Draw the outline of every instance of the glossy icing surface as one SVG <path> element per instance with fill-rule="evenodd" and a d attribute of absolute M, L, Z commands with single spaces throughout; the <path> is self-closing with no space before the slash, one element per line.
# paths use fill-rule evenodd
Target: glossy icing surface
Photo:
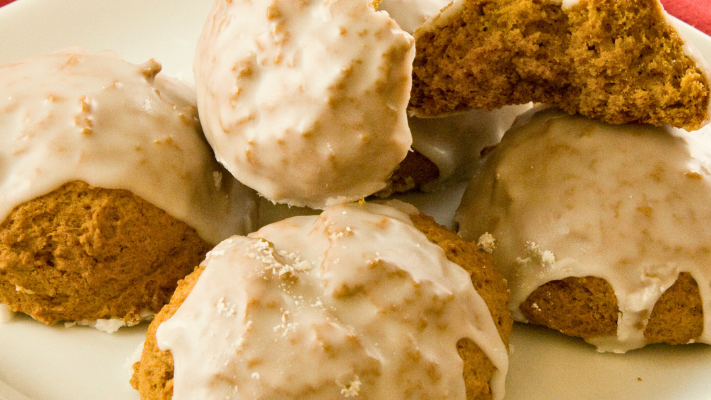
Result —
<path fill-rule="evenodd" d="M 300 2 L 273 0 L 260 2 L 240 1 L 216 1 L 198 42 L 194 65 L 200 115 L 206 135 L 218 158 L 235 177 L 273 202 L 317 208 L 362 198 L 384 188 L 387 180 L 409 149 L 412 140 L 406 117 L 415 40 L 400 28 L 386 13 L 376 11 L 369 0 L 311 0 Z"/>
<path fill-rule="evenodd" d="M 449 4 L 451 0 L 382 0 L 378 5 L 378 10 L 386 11 L 398 24 L 404 30 L 411 34 L 428 20 L 438 14 L 440 10 Z"/>

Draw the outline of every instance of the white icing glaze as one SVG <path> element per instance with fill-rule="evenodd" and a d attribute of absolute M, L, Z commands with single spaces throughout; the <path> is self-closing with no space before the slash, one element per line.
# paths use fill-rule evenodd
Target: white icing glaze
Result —
<path fill-rule="evenodd" d="M 463 363 L 456 350 L 456 342 L 466 336 L 478 344 L 498 369 L 492 381 L 494 399 L 502 398 L 508 355 L 484 302 L 474 289 L 468 273 L 446 259 L 445 253 L 413 226 L 407 214 L 388 206 L 367 203 L 341 205 L 328 208 L 319 216 L 295 217 L 266 226 L 248 238 L 236 236 L 221 243 L 207 255 L 202 274 L 191 292 L 172 318 L 160 325 L 156 334 L 159 348 L 171 351 L 175 366 L 173 399 L 222 399 L 237 394 L 242 398 L 327 399 L 354 397 L 373 399 L 447 398 L 466 399 L 462 371 Z"/>
<path fill-rule="evenodd" d="M 162 66 L 153 60 L 138 66 L 125 62 L 112 53 L 88 54 L 76 47 L 59 52 L 18 61 L 0 67 L 0 130 L 0 222 L 15 206 L 52 191 L 69 181 L 80 180 L 97 187 L 128 190 L 193 227 L 207 242 L 216 243 L 230 235 L 249 232 L 256 214 L 256 195 L 249 189 L 238 183 L 216 162 L 197 125 L 193 91 L 158 74 Z M 218 186 L 214 176 L 223 176 Z"/>
<path fill-rule="evenodd" d="M 86 320 L 70 321 L 64 322 L 64 327 L 68 328 L 76 326 L 85 326 L 97 329 L 97 330 L 108 333 L 115 333 L 121 328 L 127 326 L 134 326 L 142 322 L 154 320 L 155 315 L 153 312 L 143 310 L 138 320 L 127 321 L 115 318 L 107 319 Z"/>
<path fill-rule="evenodd" d="M 378 5 L 378 10 L 386 11 L 398 24 L 404 30 L 411 34 L 428 20 L 438 14 L 440 10 L 449 4 L 452 0 L 382 0 Z"/>
<path fill-rule="evenodd" d="M 413 34 L 415 40 L 425 32 L 431 32 L 439 29 L 446 25 L 454 16 L 460 13 L 466 0 L 454 0 L 440 10 L 440 13 L 431 18 L 427 19 Z"/>
<path fill-rule="evenodd" d="M 123 367 L 126 373 L 126 380 L 130 381 L 134 374 L 134 370 L 133 367 L 135 363 L 140 362 L 145 342 L 145 340 L 139 344 L 129 357 L 127 357 Z"/>
<path fill-rule="evenodd" d="M 98 319 L 93 321 L 87 320 L 77 321 L 77 324 L 81 326 L 88 326 L 96 329 L 103 332 L 110 333 L 114 333 L 123 327 L 127 325 L 126 322 L 120 319 Z"/>
<path fill-rule="evenodd" d="M 643 125 L 611 125 L 551 110 L 525 113 L 505 135 L 498 147 L 471 182 L 455 215 L 462 237 L 474 241 L 487 231 L 496 238 L 495 261 L 508 281 L 512 293 L 511 309 L 515 319 L 525 321 L 518 307 L 536 288 L 549 281 L 570 277 L 596 276 L 607 280 L 615 291 L 620 311 L 617 338 L 599 338 L 593 341 L 601 351 L 624 352 L 644 345 L 643 329 L 654 305 L 664 291 L 676 281 L 679 272 L 689 272 L 698 283 L 704 310 L 704 330 L 699 342 L 711 343 L 711 331 L 709 327 L 711 292 L 711 191 L 711 129 L 694 132 Z"/>
<path fill-rule="evenodd" d="M 484 110 L 475 110 L 439 118 L 425 118 L 409 117 L 409 123 L 413 138 L 412 147 L 437 165 L 439 172 L 438 180 L 429 184 L 424 189 L 431 187 L 452 179 L 469 179 L 478 166 L 482 150 L 499 142 L 504 132 L 511 126 L 517 115 L 530 108 L 530 104 L 507 106 L 492 111 Z"/>
<path fill-rule="evenodd" d="M 317 208 L 362 198 L 384 188 L 391 173 L 407 153 L 412 140 L 406 117 L 415 47 L 413 38 L 405 32 L 385 13 L 375 11 L 371 0 L 231 1 L 220 0 L 215 2 L 198 42 L 194 65 L 200 115 L 206 135 L 218 158 L 235 177 L 271 201 Z"/>
<path fill-rule="evenodd" d="M 551 3 L 561 5 L 561 9 L 567 10 L 576 5 L 579 3 L 579 0 L 549 0 Z"/>
<path fill-rule="evenodd" d="M 439 174 L 437 181 L 429 183 L 422 189 L 427 190 L 451 179 L 468 179 L 478 167 L 481 151 L 498 143 L 504 133 L 511 125 L 517 115 L 531 107 L 529 103 L 525 105 L 507 106 L 497 110 L 476 110 L 435 118 L 408 117 L 408 122 L 413 138 L 412 148 L 416 150 L 438 166 Z M 449 4 L 451 0 L 381 0 L 377 9 L 385 11 L 407 32 L 412 33 Z"/>

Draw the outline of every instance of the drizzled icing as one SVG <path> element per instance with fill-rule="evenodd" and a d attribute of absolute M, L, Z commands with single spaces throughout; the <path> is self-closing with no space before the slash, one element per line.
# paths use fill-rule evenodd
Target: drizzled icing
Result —
<path fill-rule="evenodd" d="M 467 179 L 478 166 L 482 150 L 498 143 L 504 133 L 511 125 L 518 114 L 530 108 L 530 104 L 524 105 L 506 106 L 496 110 L 474 110 L 438 118 L 427 118 L 409 117 L 408 122 L 413 138 L 412 148 L 416 150 L 437 165 L 439 173 L 437 181 L 429 183 L 425 189 L 453 179 Z M 382 0 L 378 5 L 379 10 L 386 11 L 406 32 L 413 33 L 428 20 L 437 15 L 441 9 L 449 4 L 451 0 Z"/>
<path fill-rule="evenodd" d="M 412 141 L 406 118 L 415 48 L 413 38 L 401 29 L 386 13 L 375 11 L 371 0 L 243 1 L 220 1 L 215 2 L 198 42 L 194 65 L 200 115 L 206 135 L 218 158 L 235 177 L 271 201 L 318 208 L 361 198 L 386 187 L 386 181 L 407 152 Z"/>
<path fill-rule="evenodd" d="M 428 20 L 438 14 L 440 10 L 449 4 L 451 0 L 382 0 L 378 5 L 378 10 L 386 11 L 398 24 L 404 30 L 411 34 Z"/>
<path fill-rule="evenodd" d="M 580 0 L 550 0 L 551 3 L 561 5 L 562 10 L 568 10 L 579 3 Z"/>
<path fill-rule="evenodd" d="M 171 351 L 175 363 L 173 399 L 261 398 L 316 399 L 348 398 L 383 399 L 434 398 L 466 399 L 462 373 L 463 363 L 456 350 L 456 341 L 466 337 L 476 342 L 498 369 L 491 382 L 495 400 L 502 397 L 508 359 L 506 350 L 485 303 L 474 289 L 469 276 L 462 268 L 448 261 L 443 251 L 413 226 L 407 214 L 392 207 L 368 203 L 363 205 L 349 204 L 330 207 L 319 216 L 295 217 L 266 226 L 248 238 L 236 236 L 224 241 L 209 253 L 204 264 L 205 268 L 191 292 L 172 318 L 160 325 L 156 335 L 159 348 Z"/>
<path fill-rule="evenodd" d="M 494 259 L 508 281 L 512 294 L 511 309 L 515 320 L 526 321 L 518 306 L 536 289 L 547 282 L 568 277 L 598 276 L 610 283 L 617 297 L 620 312 L 617 337 L 590 340 L 601 350 L 621 352 L 644 346 L 643 329 L 657 300 L 676 280 L 680 272 L 689 272 L 698 284 L 704 308 L 704 330 L 698 341 L 711 344 L 710 313 L 711 289 L 711 156 L 710 128 L 691 133 L 681 130 L 643 125 L 611 125 L 549 109 L 535 113 L 529 112 L 520 117 L 469 185 L 455 217 L 464 239 L 475 240 L 488 231 L 495 239 Z"/>
<path fill-rule="evenodd" d="M 215 243 L 231 235 L 248 232 L 255 221 L 256 195 L 249 189 L 235 181 L 215 160 L 197 125 L 193 91 L 160 75 L 161 65 L 153 60 L 141 65 L 126 63 L 111 52 L 88 54 L 77 47 L 0 66 L 0 131 L 0 221 L 4 220 L 15 206 L 52 191 L 69 181 L 80 180 L 97 187 L 128 190 L 193 227 L 204 240 Z"/>
<path fill-rule="evenodd" d="M 494 145 L 499 142 L 504 132 L 511 126 L 517 115 L 530 108 L 530 104 L 506 106 L 496 110 L 475 110 L 439 118 L 425 118 L 409 117 L 409 123 L 413 138 L 413 148 L 437 165 L 439 172 L 438 180 L 429 184 L 424 189 L 449 180 L 469 178 L 480 164 L 481 152 L 486 148 Z"/>

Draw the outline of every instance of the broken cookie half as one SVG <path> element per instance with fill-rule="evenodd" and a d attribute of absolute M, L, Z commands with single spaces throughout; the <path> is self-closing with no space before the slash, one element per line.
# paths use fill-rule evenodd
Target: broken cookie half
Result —
<path fill-rule="evenodd" d="M 686 42 L 672 25 L 658 0 L 628 2 L 609 0 L 552 1 L 513 0 L 457 0 L 415 32 L 416 52 L 409 112 L 420 117 L 435 116 L 476 108 L 494 109 L 510 104 L 523 104 L 531 101 L 552 104 L 572 114 L 578 114 L 616 124 L 634 122 L 673 126 L 693 131 L 706 124 L 709 117 L 709 68 L 690 43 Z"/>

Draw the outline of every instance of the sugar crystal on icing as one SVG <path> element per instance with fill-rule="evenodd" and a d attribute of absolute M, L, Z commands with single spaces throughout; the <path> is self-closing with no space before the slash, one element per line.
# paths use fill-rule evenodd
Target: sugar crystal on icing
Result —
<path fill-rule="evenodd" d="M 496 244 L 496 240 L 495 240 L 494 236 L 487 232 L 486 232 L 480 236 L 477 242 L 477 246 L 481 249 L 490 254 L 492 253 L 495 248 Z"/>

